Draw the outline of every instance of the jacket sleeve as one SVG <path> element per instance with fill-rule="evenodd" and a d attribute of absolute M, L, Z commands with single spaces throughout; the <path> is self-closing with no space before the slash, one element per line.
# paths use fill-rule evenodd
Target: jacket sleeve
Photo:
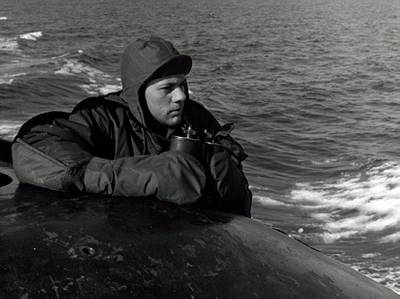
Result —
<path fill-rule="evenodd" d="M 208 203 L 225 211 L 237 213 L 250 217 L 251 213 L 252 198 L 252 194 L 249 188 L 248 182 L 242 168 L 242 162 L 247 156 L 242 147 L 230 134 L 233 127 L 232 125 L 221 126 L 212 114 L 201 105 L 195 102 L 191 101 L 189 112 L 192 116 L 193 126 L 196 128 L 204 129 L 216 136 L 215 143 L 222 145 L 217 147 L 209 153 L 210 158 L 206 162 L 206 174 L 212 178 L 208 178 L 207 187 L 208 191 L 212 194 L 216 192 L 218 194 Z"/>
<path fill-rule="evenodd" d="M 136 196 L 156 195 L 159 199 L 180 204 L 193 202 L 199 198 L 205 183 L 205 176 L 201 166 L 196 160 L 188 155 L 167 152 L 160 155 L 144 155 L 120 158 L 114 160 L 92 154 L 95 146 L 99 146 L 94 137 L 96 129 L 92 127 L 88 115 L 75 113 L 72 119 L 56 119 L 49 123 L 37 125 L 29 129 L 26 133 L 15 140 L 12 146 L 13 164 L 16 174 L 21 182 L 59 191 L 82 191 L 109 195 Z M 181 177 L 185 178 L 183 182 L 177 182 Z"/>

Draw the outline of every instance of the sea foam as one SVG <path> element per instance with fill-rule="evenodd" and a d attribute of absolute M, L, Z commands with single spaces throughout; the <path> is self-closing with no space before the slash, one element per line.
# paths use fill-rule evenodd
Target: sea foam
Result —
<path fill-rule="evenodd" d="M 18 37 L 21 39 L 28 40 L 32 40 L 34 41 L 43 36 L 42 32 L 38 31 L 39 32 L 31 32 L 23 34 L 22 34 Z"/>
<path fill-rule="evenodd" d="M 61 69 L 55 71 L 55 74 L 68 75 L 83 75 L 90 82 L 85 84 L 81 84 L 80 87 L 88 93 L 93 95 L 100 94 L 104 94 L 115 91 L 119 90 L 121 87 L 119 83 L 115 84 L 121 80 L 116 79 L 108 74 L 98 69 L 82 63 L 74 59 L 66 59 L 64 64 Z"/>
<path fill-rule="evenodd" d="M 5 73 L 0 75 L 0 85 L 5 84 L 5 85 L 9 85 L 13 83 L 15 78 L 18 77 L 26 75 L 26 73 L 21 73 L 11 74 Z"/>
<path fill-rule="evenodd" d="M 41 37 L 42 37 L 42 32 L 29 32 L 31 33 L 20 34 L 18 38 L 16 37 L 0 37 L 0 51 L 2 51 L 13 52 L 18 51 L 19 48 L 18 39 L 30 40 L 34 41 Z"/>
<path fill-rule="evenodd" d="M 0 120 L 0 137 L 3 138 L 11 140 L 17 133 L 22 124 L 23 123 L 19 121 L 7 120 Z"/>
<path fill-rule="evenodd" d="M 390 229 L 392 230 L 397 228 L 400 222 L 400 164 L 393 162 L 383 164 L 355 177 L 347 177 L 332 183 L 321 182 L 310 184 L 297 184 L 297 188 L 291 192 L 291 201 L 303 209 L 308 210 L 312 217 L 322 222 L 322 227 L 324 231 L 321 235 L 326 242 L 332 242 L 338 239 L 347 238 L 372 232 L 383 232 Z M 394 234 L 391 230 L 391 234 L 381 238 L 380 242 L 394 242 L 400 240 L 400 232 Z"/>
<path fill-rule="evenodd" d="M 80 85 L 82 89 L 86 90 L 84 91 L 91 95 L 106 94 L 118 91 L 121 87 L 118 85 L 108 84 L 104 85 L 100 84 L 88 84 L 84 85 Z"/>
<path fill-rule="evenodd" d="M 15 52 L 17 49 L 18 51 L 18 43 L 16 38 L 12 38 L 0 37 L 0 51 Z"/>
<path fill-rule="evenodd" d="M 389 288 L 398 294 L 400 294 L 400 266 L 387 267 L 389 266 L 384 267 L 375 265 L 369 261 L 366 263 L 359 263 L 352 265 L 352 268 L 361 273 L 376 281 L 377 282 L 382 284 Z"/>
<path fill-rule="evenodd" d="M 7 17 L 3 16 L 1 18 L 0 16 L 0 21 L 4 21 L 8 19 Z"/>
<path fill-rule="evenodd" d="M 267 206 L 288 206 L 290 205 L 286 203 L 278 200 L 276 200 L 266 196 L 255 195 L 254 194 L 253 199 L 257 201 L 261 204 Z"/>
<path fill-rule="evenodd" d="M 0 76 L 0 85 L 9 85 L 13 83 L 14 79 L 10 78 L 1 78 Z"/>
<path fill-rule="evenodd" d="M 110 76 L 102 71 L 90 66 L 84 64 L 75 59 L 65 59 L 64 64 L 61 69 L 55 71 L 55 74 L 71 75 L 78 74 L 85 74 L 91 82 L 96 80 L 94 79 L 99 78 L 109 78 Z"/>

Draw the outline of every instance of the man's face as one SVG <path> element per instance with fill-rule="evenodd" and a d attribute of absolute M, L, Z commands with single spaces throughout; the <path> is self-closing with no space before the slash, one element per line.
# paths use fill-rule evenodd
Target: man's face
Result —
<path fill-rule="evenodd" d="M 161 124 L 169 127 L 177 125 L 181 122 L 186 95 L 184 85 L 186 81 L 186 77 L 182 74 L 178 74 L 151 81 L 147 86 L 145 92 L 145 97 L 148 108 L 153 117 Z"/>

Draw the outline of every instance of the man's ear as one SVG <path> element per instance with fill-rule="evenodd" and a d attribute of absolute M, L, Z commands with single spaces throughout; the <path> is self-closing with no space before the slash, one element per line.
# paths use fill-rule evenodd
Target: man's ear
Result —
<path fill-rule="evenodd" d="M 187 81 L 185 80 L 184 86 L 184 90 L 186 97 L 187 100 L 190 99 L 189 94 L 189 90 Z"/>
<path fill-rule="evenodd" d="M 147 87 L 147 84 L 144 84 L 139 88 L 138 93 L 138 98 L 139 104 L 142 109 L 148 111 L 147 104 L 145 96 L 145 91 Z"/>

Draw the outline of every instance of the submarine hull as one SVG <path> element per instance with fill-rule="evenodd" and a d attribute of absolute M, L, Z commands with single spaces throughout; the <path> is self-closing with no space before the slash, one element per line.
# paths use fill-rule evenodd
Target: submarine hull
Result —
<path fill-rule="evenodd" d="M 4 187 L 0 187 L 0 298 L 11 298 L 364 298 L 400 298 L 395 293 L 343 264 L 256 220 L 220 212 L 165 203 L 149 198 L 114 198 L 83 194 L 66 194 L 19 184 L 11 168 L 2 167 L 0 171 L 12 179 L 7 180 L 3 174 Z"/>

